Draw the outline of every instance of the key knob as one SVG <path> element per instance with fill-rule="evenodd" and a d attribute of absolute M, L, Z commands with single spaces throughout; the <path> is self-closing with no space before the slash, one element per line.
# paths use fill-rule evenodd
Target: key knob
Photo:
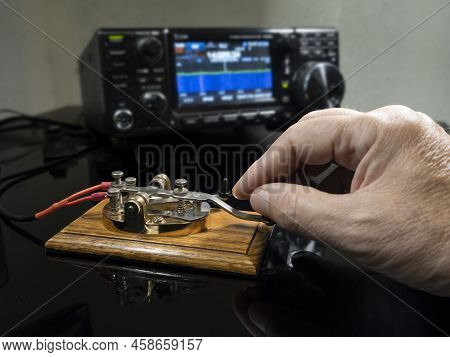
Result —
<path fill-rule="evenodd" d="M 175 180 L 175 186 L 174 193 L 179 194 L 186 194 L 188 191 L 186 187 L 187 187 L 187 180 L 185 179 L 181 178 Z"/>

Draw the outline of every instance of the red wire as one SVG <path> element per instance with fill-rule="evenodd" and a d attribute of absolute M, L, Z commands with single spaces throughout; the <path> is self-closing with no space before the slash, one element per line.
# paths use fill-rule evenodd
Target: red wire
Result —
<path fill-rule="evenodd" d="M 67 206 L 72 206 L 82 202 L 89 201 L 100 201 L 106 198 L 107 197 L 107 193 L 105 192 L 96 192 L 88 196 L 84 197 L 71 201 L 70 200 L 67 204 Z"/>
<path fill-rule="evenodd" d="M 102 182 L 102 183 L 83 190 L 73 194 L 66 198 L 66 200 L 70 201 L 74 199 L 85 195 L 96 191 L 101 191 L 99 190 L 105 191 L 110 187 L 111 183 L 112 182 Z"/>
<path fill-rule="evenodd" d="M 110 186 L 112 182 L 102 182 L 102 183 L 83 190 L 75 193 L 64 199 L 53 204 L 47 208 L 41 211 L 36 213 L 34 216 L 37 220 L 63 207 L 72 206 L 82 202 L 91 201 L 100 201 L 106 198 L 107 196 L 105 192 L 94 192 L 101 190 L 107 190 Z M 88 196 L 83 196 L 87 194 L 91 194 Z"/>

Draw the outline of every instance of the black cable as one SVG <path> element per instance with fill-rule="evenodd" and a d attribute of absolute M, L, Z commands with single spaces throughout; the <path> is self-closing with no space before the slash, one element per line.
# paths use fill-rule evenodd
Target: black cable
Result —
<path fill-rule="evenodd" d="M 25 170 L 12 174 L 0 178 L 0 186 L 6 181 L 13 180 L 3 185 L 0 189 L 0 197 L 8 190 L 20 182 L 30 178 L 34 176 L 47 171 L 63 163 L 71 160 L 95 148 L 95 146 L 90 146 L 74 154 L 68 156 L 40 166 L 30 169 Z M 0 216 L 8 220 L 24 222 L 29 221 L 33 221 L 37 219 L 33 216 L 35 215 L 27 216 L 19 215 L 10 213 L 4 208 L 0 201 Z"/>
<path fill-rule="evenodd" d="M 74 129 L 85 129 L 81 125 L 77 124 L 67 123 L 35 115 L 31 115 L 12 109 L 8 108 L 0 109 L 0 114 L 5 113 L 13 114 L 13 116 L 5 118 L 0 121 L 0 125 L 4 125 L 14 121 L 21 120 L 26 120 L 31 121 L 36 124 L 54 125 L 58 125 Z"/>
<path fill-rule="evenodd" d="M 45 129 L 52 125 L 64 127 L 64 131 L 67 135 L 77 137 L 87 137 L 92 140 L 97 139 L 93 132 L 87 130 L 81 126 L 75 124 L 65 123 L 45 118 L 36 117 L 20 116 L 14 117 L 9 117 L 0 121 L 0 133 L 15 131 L 25 129 Z M 15 122 L 25 120 L 29 122 L 28 124 L 21 124 L 8 126 L 8 124 Z"/>
<path fill-rule="evenodd" d="M 2 217 L 0 217 L 5 224 L 11 229 L 15 231 L 33 243 L 36 244 L 41 247 L 45 247 L 45 243 L 46 241 L 40 239 L 29 232 L 23 229 L 15 224 L 9 220 Z"/>
<path fill-rule="evenodd" d="M 21 124 L 23 125 L 10 126 L 5 128 L 2 128 L 0 129 L 0 133 L 14 131 L 23 129 L 36 128 L 36 125 L 32 124 Z"/>
<path fill-rule="evenodd" d="M 36 128 L 42 127 L 46 128 L 50 125 L 57 125 L 73 130 L 68 134 L 75 135 L 82 135 L 89 134 L 79 125 L 61 122 L 46 118 L 32 116 L 9 109 L 0 109 L 0 114 L 5 113 L 14 114 L 14 116 L 0 120 L 0 126 L 8 126 L 0 129 L 0 132 L 8 132 L 16 130 Z M 0 186 L 8 180 L 12 180 L 0 188 L 0 197 L 9 189 L 20 182 L 47 171 L 63 163 L 71 160 L 95 148 L 95 146 L 90 146 L 74 154 L 34 168 L 8 175 L 0 179 Z M 35 216 L 25 216 L 13 214 L 4 209 L 0 201 L 0 217 L 7 226 L 38 246 L 43 247 L 45 242 L 32 234 L 13 223 L 12 221 L 35 221 Z M 17 121 L 27 121 L 31 124 L 20 124 L 8 127 L 9 123 L 17 124 Z"/>
<path fill-rule="evenodd" d="M 96 148 L 96 145 L 92 145 L 88 147 L 81 150 L 76 153 L 70 155 L 60 159 L 55 160 L 49 163 L 30 169 L 23 170 L 23 171 L 8 175 L 0 178 L 0 185 L 5 181 L 24 175 L 36 175 L 42 172 L 48 171 L 49 169 L 59 165 L 60 164 L 70 160 Z"/>
<path fill-rule="evenodd" d="M 10 213 L 6 210 L 4 208 L 2 204 L 0 202 L 0 216 L 3 218 L 14 221 L 21 222 L 27 222 L 36 220 L 36 218 L 32 215 L 27 216 Z M 22 176 L 8 183 L 0 189 L 0 196 L 9 189 L 20 182 L 25 180 L 32 176 Z"/>
<path fill-rule="evenodd" d="M 35 116 L 21 115 L 15 115 L 17 116 L 8 117 L 0 120 L 0 126 L 7 125 L 11 123 L 17 124 L 18 121 L 27 121 L 32 123 L 33 125 L 38 127 L 41 126 L 57 125 L 69 129 L 84 133 L 86 130 L 81 126 L 77 124 L 67 123 L 47 118 Z"/>

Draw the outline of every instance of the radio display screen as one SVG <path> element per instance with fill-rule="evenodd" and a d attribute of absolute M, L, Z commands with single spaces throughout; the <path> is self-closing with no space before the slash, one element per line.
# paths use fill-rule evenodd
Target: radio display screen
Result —
<path fill-rule="evenodd" d="M 270 53 L 270 42 L 266 40 L 228 40 L 224 41 L 178 41 L 174 42 L 176 82 L 178 98 L 178 107 L 224 106 L 248 103 L 269 102 L 274 100 L 273 89 L 272 69 Z"/>

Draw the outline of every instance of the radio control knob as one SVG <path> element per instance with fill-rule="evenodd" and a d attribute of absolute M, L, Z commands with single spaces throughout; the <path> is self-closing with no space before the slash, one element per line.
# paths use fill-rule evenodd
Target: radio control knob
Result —
<path fill-rule="evenodd" d="M 151 63 L 154 63 L 160 60 L 163 54 L 163 47 L 161 42 L 157 38 L 153 37 L 145 37 L 137 40 L 136 46 L 138 54 L 145 58 L 145 59 Z"/>
<path fill-rule="evenodd" d="M 123 131 L 131 129 L 134 123 L 134 117 L 131 111 L 127 109 L 118 109 L 120 110 L 116 110 L 113 114 L 113 124 L 116 129 Z"/>
<path fill-rule="evenodd" d="M 162 113 L 166 111 L 167 107 L 167 100 L 165 96 L 161 93 L 159 92 L 145 92 L 142 96 L 141 100 L 144 106 L 153 112 L 160 113 Z"/>
<path fill-rule="evenodd" d="M 295 95 L 297 100 L 302 107 L 309 106 L 316 109 L 319 108 L 326 108 L 339 107 L 344 95 L 345 88 L 344 83 L 344 79 L 338 68 L 333 64 L 326 62 L 320 62 L 310 61 L 303 65 L 294 76 L 293 80 Z"/>

